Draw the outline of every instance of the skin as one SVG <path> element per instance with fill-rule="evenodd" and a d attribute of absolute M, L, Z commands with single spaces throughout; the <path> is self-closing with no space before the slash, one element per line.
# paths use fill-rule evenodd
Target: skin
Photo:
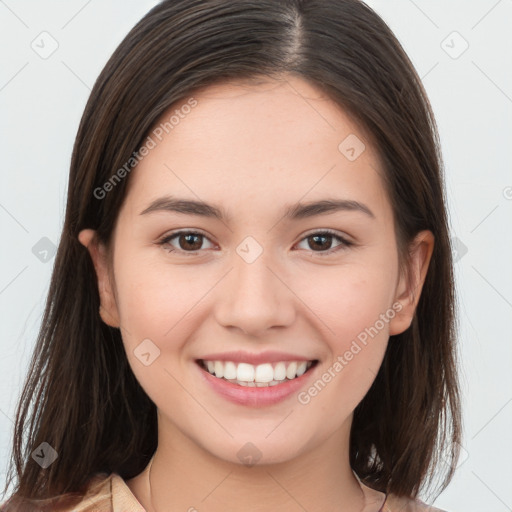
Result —
<path fill-rule="evenodd" d="M 270 510 L 303 511 L 362 511 L 363 495 L 349 464 L 349 436 L 353 411 L 369 389 L 382 362 L 390 335 L 402 333 L 411 323 L 435 243 L 431 231 L 421 231 L 411 246 L 411 284 L 399 272 L 392 208 L 384 189 L 378 155 L 362 132 L 343 110 L 310 84 L 290 75 L 281 81 L 270 81 L 257 85 L 225 83 L 200 90 L 194 97 L 199 102 L 130 173 L 130 185 L 113 233 L 112 272 L 108 264 L 109 255 L 89 228 L 81 232 L 78 240 L 88 248 L 96 268 L 103 322 L 120 328 L 128 359 L 135 376 L 158 408 L 158 446 L 151 468 L 151 497 L 146 470 L 126 483 L 147 511 L 184 510 L 219 511 L 223 510 L 256 511 Z M 346 351 L 359 333 L 371 326 L 398 301 L 402 308 L 308 405 L 299 404 L 296 393 L 277 404 L 256 409 L 227 402 L 198 378 L 194 360 L 209 352 L 282 350 L 320 361 L 306 389 Z M 290 222 L 283 219 L 285 205 L 327 198 L 341 198 L 359 201 L 369 207 L 376 218 L 357 211 L 341 211 Z M 227 221 L 162 211 L 140 214 L 153 200 L 166 194 L 211 203 L 224 208 L 232 219 Z M 179 236 L 164 246 L 155 243 L 176 229 L 202 230 L 207 236 L 197 239 L 195 256 Z M 355 161 L 349 161 L 337 148 L 349 134 L 355 134 L 367 147 Z M 160 356 L 145 367 L 132 352 L 147 337 L 160 349 Z M 251 265 L 235 252 L 247 235 L 253 237 L 264 251 Z M 262 454 L 257 464 L 250 467 L 242 464 L 236 453 L 250 440 Z M 343 248 L 334 237 L 316 244 L 310 234 L 329 228 L 355 245 Z M 384 495 L 367 491 L 377 504 Z M 174 105 L 163 117 L 167 118 L 178 106 Z"/>

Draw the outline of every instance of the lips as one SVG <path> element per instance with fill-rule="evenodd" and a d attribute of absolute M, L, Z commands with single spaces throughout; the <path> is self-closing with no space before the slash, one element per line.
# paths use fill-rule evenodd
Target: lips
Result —
<path fill-rule="evenodd" d="M 224 398 L 236 404 L 255 407 L 261 407 L 273 404 L 285 399 L 294 393 L 299 391 L 312 376 L 319 361 L 295 355 L 275 352 L 258 355 L 250 355 L 240 352 L 232 353 L 212 354 L 196 361 L 196 366 L 199 370 L 201 377 L 211 389 Z M 247 362 L 256 360 L 258 364 Z M 269 359 L 275 359 L 271 363 Z"/>

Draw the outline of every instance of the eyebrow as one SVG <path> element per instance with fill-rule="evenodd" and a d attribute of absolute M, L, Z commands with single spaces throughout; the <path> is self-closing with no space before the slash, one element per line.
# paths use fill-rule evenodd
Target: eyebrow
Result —
<path fill-rule="evenodd" d="M 311 202 L 293 204 L 285 207 L 283 218 L 287 220 L 296 220 L 313 217 L 319 215 L 325 215 L 334 213 L 340 211 L 352 211 L 361 212 L 375 220 L 375 214 L 364 204 L 354 200 L 340 199 L 328 199 L 330 198 Z M 221 221 L 229 222 L 231 218 L 223 209 L 214 205 L 201 201 L 177 198 L 170 196 L 166 196 L 158 198 L 151 202 L 149 206 L 142 211 L 139 215 L 144 215 L 154 212 L 165 211 L 187 215 L 193 215 L 217 219 Z"/>

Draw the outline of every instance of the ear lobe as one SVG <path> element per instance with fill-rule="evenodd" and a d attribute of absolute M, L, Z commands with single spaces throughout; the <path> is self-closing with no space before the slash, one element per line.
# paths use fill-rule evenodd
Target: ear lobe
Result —
<path fill-rule="evenodd" d="M 410 257 L 409 280 L 405 274 L 400 275 L 395 298 L 402 306 L 395 316 L 390 322 L 390 335 L 394 335 L 402 333 L 411 325 L 426 277 L 434 246 L 434 237 L 431 231 L 425 230 L 417 234 L 409 249 Z"/>
<path fill-rule="evenodd" d="M 100 307 L 99 312 L 102 319 L 106 324 L 112 327 L 119 328 L 120 324 L 119 317 L 111 280 L 109 273 L 107 255 L 105 246 L 96 240 L 96 231 L 91 229 L 84 229 L 79 234 L 78 239 L 87 249 L 93 262 L 97 278 L 98 289 L 100 300 Z"/>

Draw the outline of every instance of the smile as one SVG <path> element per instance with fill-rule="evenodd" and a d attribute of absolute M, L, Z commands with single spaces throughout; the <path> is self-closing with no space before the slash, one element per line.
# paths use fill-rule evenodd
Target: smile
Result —
<path fill-rule="evenodd" d="M 230 382 L 239 386 L 252 387 L 261 387 L 278 386 L 302 376 L 305 373 L 318 362 L 317 360 L 307 361 L 281 361 L 270 363 L 266 363 L 255 365 L 243 362 L 238 363 L 231 361 L 209 360 L 203 360 L 201 359 L 197 361 L 199 365 L 211 375 L 219 379 Z"/>

